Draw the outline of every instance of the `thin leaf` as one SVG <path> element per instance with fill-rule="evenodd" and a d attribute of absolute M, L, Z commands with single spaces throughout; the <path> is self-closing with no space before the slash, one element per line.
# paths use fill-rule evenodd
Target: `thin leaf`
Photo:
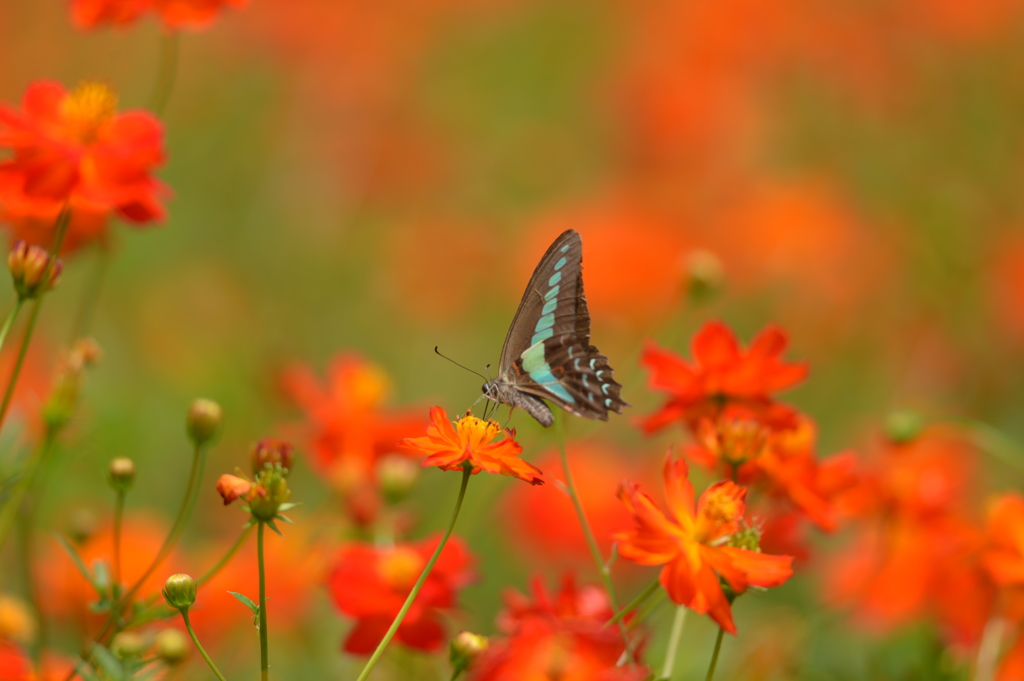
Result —
<path fill-rule="evenodd" d="M 253 601 L 246 596 L 240 593 L 229 591 L 227 592 L 235 597 L 238 601 L 245 605 L 255 614 L 258 614 L 260 608 Z"/>
<path fill-rule="evenodd" d="M 79 571 L 100 594 L 101 597 L 104 596 L 103 590 L 93 575 L 88 569 L 74 547 L 61 535 L 54 533 L 54 536 L 60 545 L 68 554 L 72 559 L 76 567 Z"/>
<path fill-rule="evenodd" d="M 273 531 L 277 534 L 283 537 L 283 535 L 275 524 L 273 519 L 268 520 L 264 523 Z"/>
<path fill-rule="evenodd" d="M 288 502 L 280 504 L 278 508 L 279 512 L 285 512 L 294 508 L 301 506 L 303 504 L 300 502 Z"/>
<path fill-rule="evenodd" d="M 93 655 L 98 665 L 105 673 L 116 681 L 127 681 L 127 675 L 122 665 L 112 653 L 106 647 L 97 644 L 93 650 Z"/>

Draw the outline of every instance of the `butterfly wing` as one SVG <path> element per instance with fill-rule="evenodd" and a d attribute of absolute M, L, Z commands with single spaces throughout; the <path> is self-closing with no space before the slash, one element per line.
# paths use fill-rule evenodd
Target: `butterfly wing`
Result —
<path fill-rule="evenodd" d="M 612 378 L 613 372 L 606 357 L 590 344 L 590 318 L 583 287 L 582 272 L 582 243 L 579 233 L 568 229 L 556 239 L 541 259 L 531 278 L 506 338 L 500 361 L 500 376 L 521 392 L 550 400 L 570 412 L 587 418 L 607 420 L 609 410 L 619 413 L 626 404 L 620 397 L 621 386 Z"/>

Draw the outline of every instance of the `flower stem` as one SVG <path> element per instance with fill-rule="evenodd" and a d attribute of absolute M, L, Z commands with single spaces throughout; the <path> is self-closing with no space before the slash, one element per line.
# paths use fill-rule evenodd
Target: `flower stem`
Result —
<path fill-rule="evenodd" d="M 180 50 L 180 35 L 178 31 L 171 30 L 165 33 L 161 39 L 159 63 L 157 78 L 150 100 L 149 109 L 158 116 L 162 114 L 168 102 L 176 80 Z"/>
<path fill-rule="evenodd" d="M 233 557 L 248 537 L 252 529 L 252 526 L 245 528 L 238 538 L 221 559 L 196 581 L 197 587 L 202 585 L 214 577 Z"/>
<path fill-rule="evenodd" d="M 556 430 L 561 464 L 565 478 L 565 485 L 574 507 L 577 516 L 609 600 L 613 612 L 619 612 L 619 607 L 608 565 L 605 562 L 579 498 L 571 472 L 565 446 L 564 427 L 564 413 L 559 410 L 555 416 Z M 624 641 L 631 662 L 635 662 L 635 652 L 627 629 L 620 620 L 617 624 Z"/>
<path fill-rule="evenodd" d="M 705 681 L 712 681 L 715 671 L 724 634 L 724 630 L 720 627 L 717 636 L 710 665 L 706 676 Z"/>
<path fill-rule="evenodd" d="M 113 575 L 113 597 L 115 601 L 119 599 L 121 586 L 121 542 L 122 526 L 125 497 L 125 493 L 123 489 L 117 489 L 115 506 L 113 530 L 113 564 L 112 569 Z"/>
<path fill-rule="evenodd" d="M 265 572 L 264 555 L 264 522 L 259 520 L 257 532 L 257 550 L 259 581 L 259 630 L 261 654 L 261 681 L 269 681 L 268 640 L 266 604 Z"/>
<path fill-rule="evenodd" d="M 187 609 L 180 610 L 187 630 L 195 645 L 212 670 L 220 681 L 227 681 L 221 673 L 200 643 L 191 625 L 188 615 Z"/>
<path fill-rule="evenodd" d="M 459 492 L 449 525 L 433 554 L 428 561 L 421 574 L 385 635 L 369 659 L 356 681 L 365 681 L 401 624 L 412 605 L 438 559 L 452 532 L 459 514 L 465 495 L 472 468 L 468 463 L 463 468 L 463 475 Z"/>
<path fill-rule="evenodd" d="M 93 272 L 83 292 L 80 306 L 72 329 L 71 342 L 88 335 L 91 328 L 103 283 L 113 257 L 109 249 L 105 246 L 100 246 L 98 250 L 96 261 L 93 265 Z"/>
<path fill-rule="evenodd" d="M 675 660 L 685 621 L 687 610 L 686 606 L 678 605 L 676 609 L 662 673 L 661 677 L 666 680 L 670 680 L 672 676 Z"/>
<path fill-rule="evenodd" d="M 41 292 L 33 305 L 29 321 L 23 334 L 20 348 L 0 406 L 0 429 L 3 426 L 32 336 L 45 294 Z M 60 253 L 65 238 L 71 215 L 71 209 L 65 205 L 56 218 L 54 243 L 51 249 L 51 258 L 41 279 L 45 281 L 49 279 Z"/>
<path fill-rule="evenodd" d="M 19 482 L 17 487 L 5 503 L 0 514 L 0 546 L 3 545 L 26 496 L 36 483 L 36 478 L 50 456 L 55 440 L 56 432 L 48 428 L 43 442 L 35 451 L 25 466 L 24 476 Z"/>
<path fill-rule="evenodd" d="M 19 297 L 13 308 L 4 322 L 2 328 L 0 328 L 0 349 L 1 349 L 12 325 L 15 319 L 24 305 L 25 298 Z"/>
<path fill-rule="evenodd" d="M 618 622 L 645 602 L 649 597 L 655 593 L 660 586 L 660 581 L 656 580 L 622 609 L 617 612 L 614 616 L 605 623 L 605 627 Z"/>

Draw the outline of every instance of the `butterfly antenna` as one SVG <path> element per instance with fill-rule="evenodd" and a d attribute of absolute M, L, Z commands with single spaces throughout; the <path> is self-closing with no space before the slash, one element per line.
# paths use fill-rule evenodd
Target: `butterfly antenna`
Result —
<path fill-rule="evenodd" d="M 486 380 L 490 380 L 489 378 L 465 366 L 446 356 L 439 351 L 438 346 L 435 346 L 434 350 L 437 355 L 462 368 Z"/>

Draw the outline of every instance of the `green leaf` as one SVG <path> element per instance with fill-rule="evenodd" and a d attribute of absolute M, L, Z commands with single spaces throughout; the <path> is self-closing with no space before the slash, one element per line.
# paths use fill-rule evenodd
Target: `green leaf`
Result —
<path fill-rule="evenodd" d="M 245 605 L 252 611 L 254 615 L 258 614 L 260 608 L 253 601 L 246 596 L 242 594 L 236 592 L 228 591 L 228 593 L 235 597 L 238 601 Z"/>
<path fill-rule="evenodd" d="M 302 502 L 288 502 L 280 504 L 278 508 L 279 512 L 285 512 L 292 509 L 300 506 Z"/>
<path fill-rule="evenodd" d="M 93 655 L 98 665 L 107 676 L 111 677 L 112 681 L 127 681 L 127 676 L 125 671 L 121 664 L 113 654 L 104 646 L 97 644 L 93 650 Z"/>
<path fill-rule="evenodd" d="M 97 580 L 89 570 L 75 548 L 61 535 L 54 533 L 54 536 L 60 545 L 72 559 L 76 567 L 79 571 L 99 593 L 101 597 L 105 596 L 104 590 L 100 585 Z"/>
<path fill-rule="evenodd" d="M 273 531 L 278 535 L 283 537 L 283 535 L 278 528 L 272 519 L 265 521 L 266 525 Z"/>
<path fill-rule="evenodd" d="M 279 519 L 291 525 L 294 524 L 287 516 L 282 515 L 278 514 L 275 519 Z"/>

